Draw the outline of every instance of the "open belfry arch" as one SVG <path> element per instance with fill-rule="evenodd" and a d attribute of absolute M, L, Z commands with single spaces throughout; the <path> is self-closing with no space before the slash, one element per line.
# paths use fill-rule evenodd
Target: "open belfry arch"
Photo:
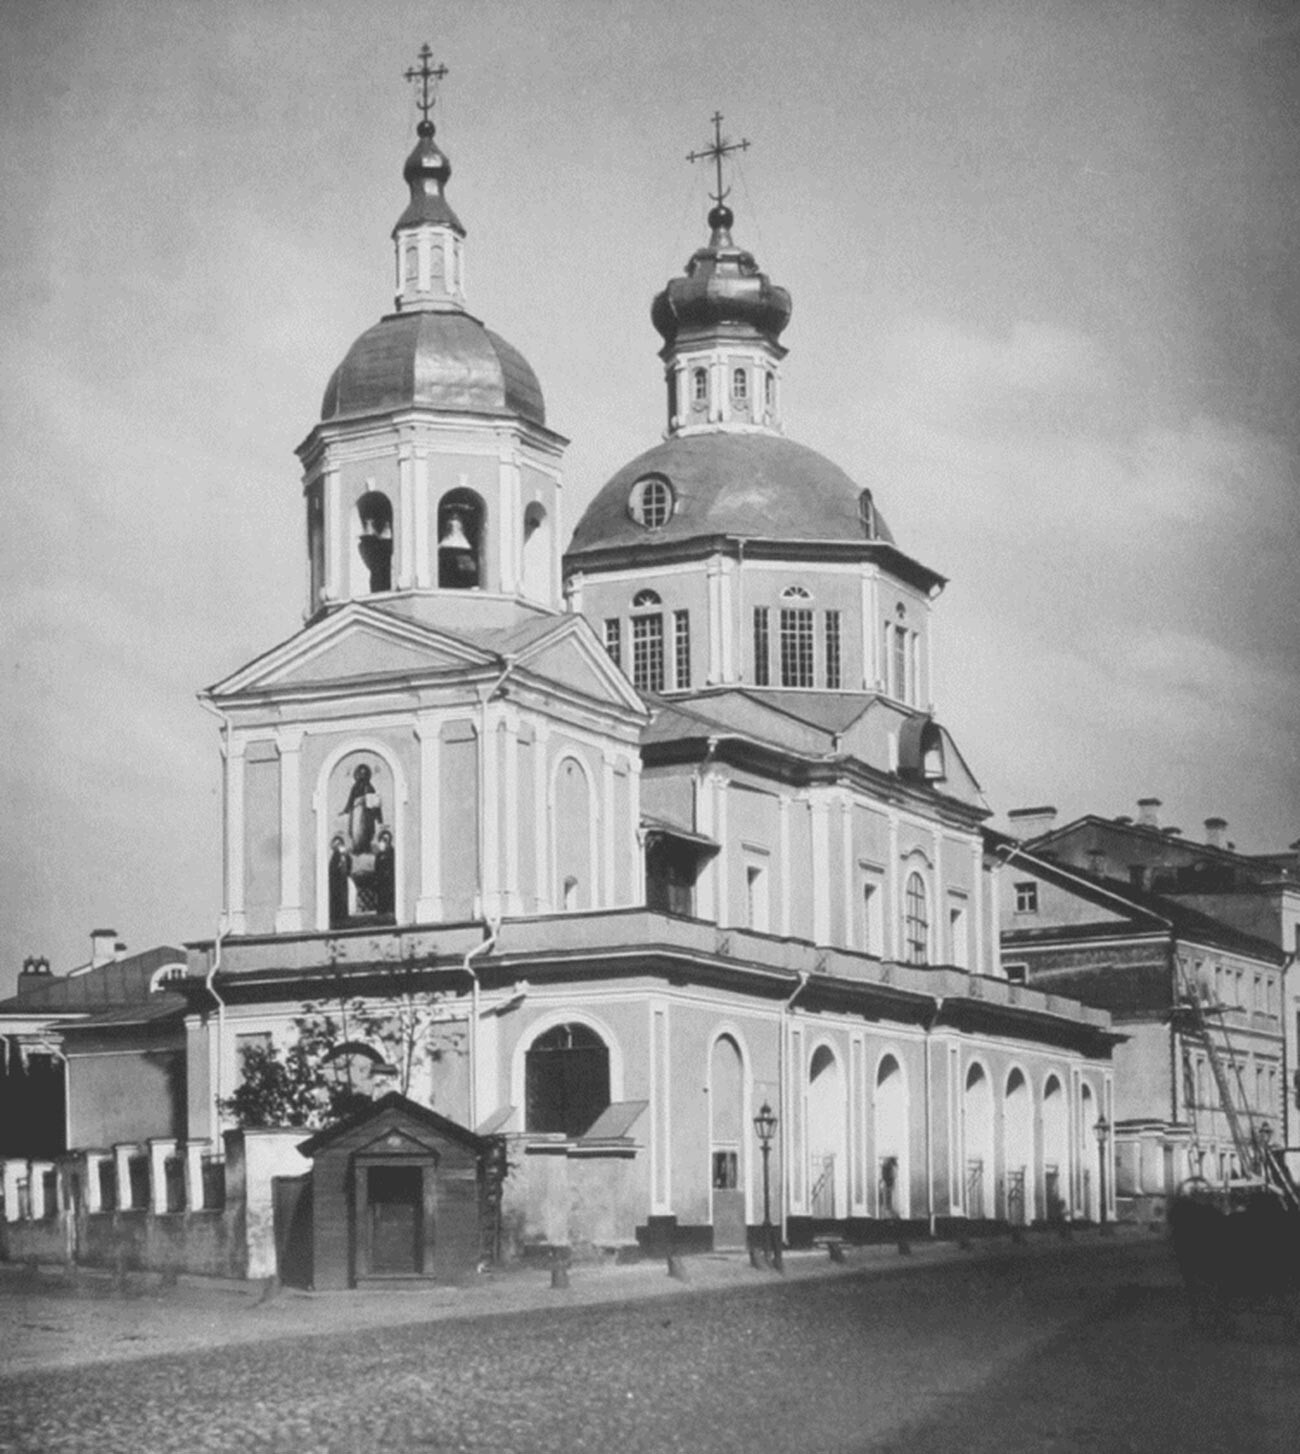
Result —
<path fill-rule="evenodd" d="M 416 1025 L 440 1046 L 405 1071 L 381 1035 L 348 1034 L 345 1061 L 377 1098 L 401 1075 L 401 1100 L 308 1147 L 332 1167 L 330 1279 L 429 1274 L 442 1168 L 502 1147 L 501 1246 L 728 1247 L 761 1237 L 764 1207 L 789 1243 L 823 1232 L 893 1238 L 980 1219 L 1081 1216 L 1095 1149 L 1076 1134 L 1083 1088 L 1108 1105 L 1112 1035 L 1106 1014 L 1008 982 L 999 959 L 994 875 L 981 788 L 933 704 L 933 621 L 945 579 L 896 543 L 872 490 L 787 433 L 781 383 L 793 300 L 737 241 L 725 173 L 748 143 L 727 140 L 718 114 L 705 158 L 715 173 L 705 241 L 650 305 L 666 390 L 665 437 L 611 475 L 568 534 L 561 464 L 566 441 L 548 422 L 541 385 L 523 355 L 470 311 L 468 233 L 447 196 L 452 166 L 434 128 L 435 85 L 447 75 L 426 47 L 413 71 L 420 119 L 403 174 L 409 195 L 393 229 L 394 306 L 345 351 L 301 448 L 308 593 L 305 625 L 202 693 L 220 723 L 224 773 L 224 908 L 220 935 L 191 947 L 174 1031 L 185 1068 L 176 1153 L 219 1163 L 250 1056 L 293 1046 L 307 1005 L 354 1022 Z M 1051 1140 L 1029 1132 L 1044 1084 L 1062 1102 Z M 298 1135 L 285 1176 L 308 1175 Z"/>

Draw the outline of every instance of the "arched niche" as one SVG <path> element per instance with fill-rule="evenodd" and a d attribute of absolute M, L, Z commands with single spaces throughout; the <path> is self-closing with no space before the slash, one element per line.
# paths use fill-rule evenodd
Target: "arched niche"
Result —
<path fill-rule="evenodd" d="M 370 489 L 360 496 L 353 511 L 353 537 L 354 543 L 351 572 L 351 594 L 355 596 L 385 592 L 392 589 L 392 565 L 394 544 L 393 511 L 389 497 L 381 491 Z"/>
<path fill-rule="evenodd" d="M 552 576 L 551 563 L 553 532 L 549 515 L 544 506 L 536 501 L 529 504 L 524 512 L 522 523 L 522 586 L 524 595 L 535 601 L 546 602 L 550 601 Z"/>
<path fill-rule="evenodd" d="M 1012 1225 L 1027 1225 L 1035 1219 L 1036 1160 L 1034 1142 L 1034 1112 L 1032 1094 L 1027 1077 L 1020 1068 L 1013 1068 L 1008 1075 L 1005 1087 L 1003 1113 L 1003 1162 L 1005 1182 L 1005 1217 Z"/>
<path fill-rule="evenodd" d="M 335 929 L 395 923 L 398 915 L 398 787 L 390 761 L 372 749 L 358 747 L 341 753 L 326 769 L 318 805 L 324 822 L 325 902 L 324 927 Z"/>
<path fill-rule="evenodd" d="M 1042 1112 L 1044 1214 L 1049 1221 L 1058 1222 L 1065 1219 L 1068 1210 L 1069 1184 L 1069 1122 L 1066 1092 L 1059 1077 L 1051 1074 L 1044 1085 Z"/>
<path fill-rule="evenodd" d="M 989 1076 L 982 1064 L 974 1061 L 968 1068 L 963 1092 L 964 1206 L 967 1217 L 975 1220 L 990 1219 L 994 1216 L 993 1198 L 995 1146 L 993 1086 Z"/>
<path fill-rule="evenodd" d="M 443 494 L 438 503 L 436 530 L 437 550 L 437 581 L 439 589 L 482 589 L 486 582 L 488 521 L 486 504 L 476 492 L 466 488 L 458 488 Z"/>
<path fill-rule="evenodd" d="M 809 1216 L 824 1220 L 844 1217 L 847 1213 L 847 1125 L 844 1071 L 831 1045 L 821 1044 L 814 1050 L 809 1063 L 807 1097 L 807 1139 L 809 1163 Z"/>
<path fill-rule="evenodd" d="M 710 1054 L 708 1104 L 710 1143 L 711 1220 L 714 1248 L 744 1247 L 746 1239 L 746 1209 L 748 1149 L 745 1065 L 741 1046 L 731 1034 L 723 1033 L 715 1037 Z"/>
<path fill-rule="evenodd" d="M 876 1211 L 880 1218 L 905 1218 L 910 1215 L 909 1128 L 907 1084 L 902 1067 L 895 1054 L 888 1053 L 881 1057 L 877 1070 L 874 1091 L 873 1124 L 876 1179 Z"/>
<path fill-rule="evenodd" d="M 568 911 L 592 908 L 598 905 L 595 878 L 595 790 L 586 768 L 576 756 L 565 754 L 556 764 L 552 786 L 553 861 L 555 880 L 554 899 L 557 909 Z"/>

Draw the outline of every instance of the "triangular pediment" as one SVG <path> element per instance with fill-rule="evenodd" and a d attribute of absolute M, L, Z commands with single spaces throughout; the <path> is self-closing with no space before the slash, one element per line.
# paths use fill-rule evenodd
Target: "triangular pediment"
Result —
<path fill-rule="evenodd" d="M 568 617 L 553 631 L 519 655 L 519 665 L 535 678 L 540 678 L 586 697 L 641 714 L 647 710 L 643 701 L 620 671 L 614 666 L 584 618 Z"/>
<path fill-rule="evenodd" d="M 492 653 L 448 633 L 364 606 L 352 605 L 311 626 L 209 689 L 213 698 L 362 679 L 476 669 L 491 666 L 495 659 Z"/>

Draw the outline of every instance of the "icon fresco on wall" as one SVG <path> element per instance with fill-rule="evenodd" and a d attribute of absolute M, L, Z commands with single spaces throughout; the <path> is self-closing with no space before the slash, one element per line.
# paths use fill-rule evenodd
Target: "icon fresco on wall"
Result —
<path fill-rule="evenodd" d="M 393 922 L 395 915 L 395 852 L 392 832 L 384 818 L 386 775 L 379 765 L 364 760 L 351 765 L 346 759 L 336 772 L 340 783 L 349 782 L 346 798 L 336 816 L 343 826 L 331 836 L 328 867 L 330 928 L 365 922 Z"/>

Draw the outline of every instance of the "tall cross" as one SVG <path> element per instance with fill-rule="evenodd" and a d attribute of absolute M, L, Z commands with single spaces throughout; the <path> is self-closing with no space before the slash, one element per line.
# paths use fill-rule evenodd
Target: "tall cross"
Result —
<path fill-rule="evenodd" d="M 431 66 L 432 50 L 426 42 L 419 51 L 420 68 L 407 68 L 404 77 L 409 82 L 420 81 L 420 94 L 416 104 L 422 115 L 422 120 L 427 122 L 434 103 L 432 83 L 444 79 L 449 73 L 448 69 L 443 63 L 435 67 Z"/>
<path fill-rule="evenodd" d="M 717 192 L 708 195 L 720 206 L 730 191 L 730 187 L 724 190 L 722 180 L 722 164 L 724 157 L 732 153 L 748 149 L 750 143 L 747 138 L 735 143 L 725 139 L 721 134 L 722 113 L 715 112 L 712 119 L 716 136 L 712 145 L 702 150 L 689 153 L 686 160 L 693 163 L 699 160 L 710 159 L 715 161 Z"/>

